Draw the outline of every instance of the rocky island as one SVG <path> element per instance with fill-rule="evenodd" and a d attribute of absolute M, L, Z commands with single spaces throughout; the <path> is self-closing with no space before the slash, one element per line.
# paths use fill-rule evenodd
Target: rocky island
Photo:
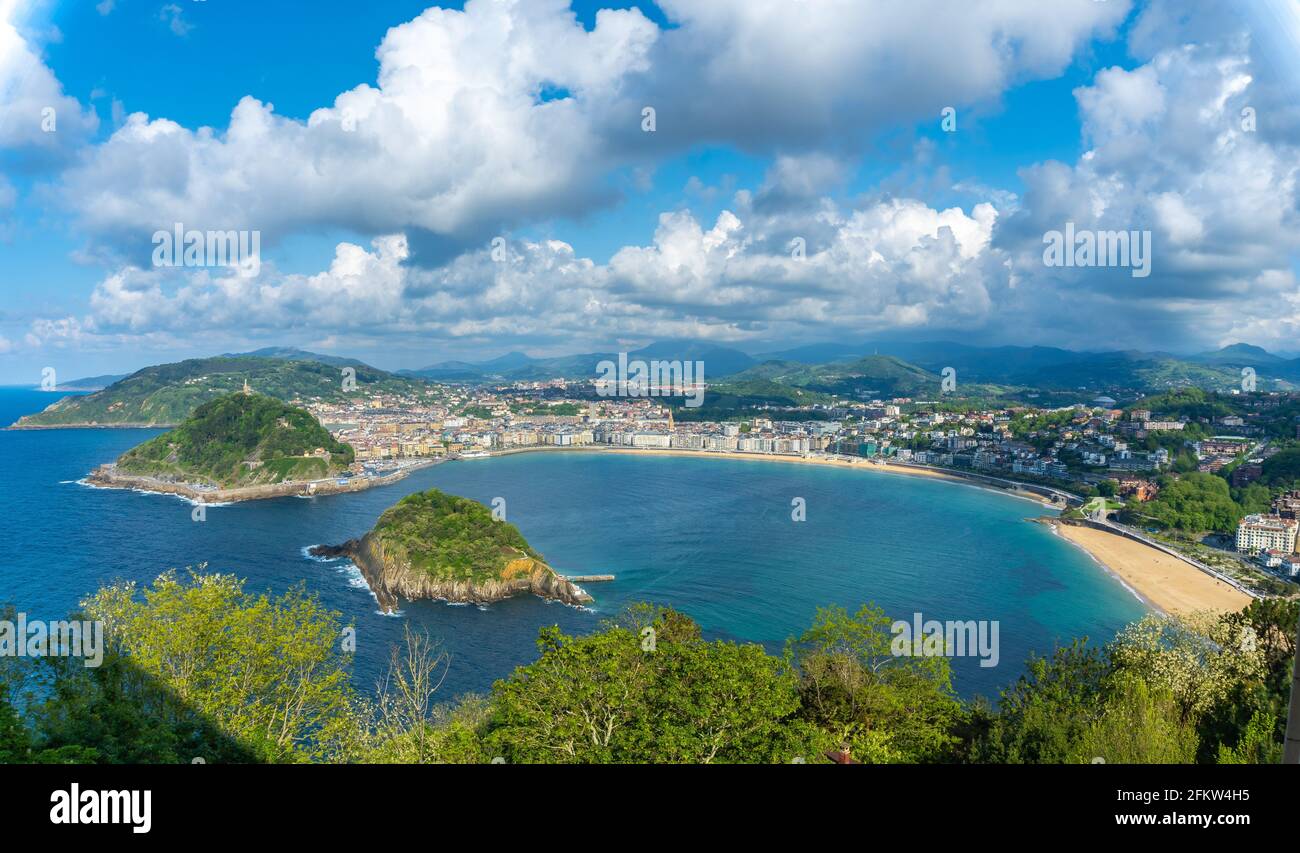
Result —
<path fill-rule="evenodd" d="M 396 610 L 398 596 L 409 600 L 434 599 L 460 603 L 489 603 L 528 591 L 541 597 L 570 604 L 583 604 L 593 600 L 586 592 L 550 567 L 512 524 L 494 519 L 490 510 L 479 502 L 433 490 L 409 495 L 383 513 L 370 533 L 337 546 L 317 546 L 309 550 L 314 557 L 349 557 L 359 568 L 384 611 Z"/>
<path fill-rule="evenodd" d="M 360 489 L 392 480 L 387 478 L 347 477 L 355 455 L 352 447 L 335 439 L 308 411 L 269 397 L 244 391 L 224 396 L 203 404 L 174 429 L 127 451 L 112 464 L 100 466 L 86 478 L 91 485 L 171 493 L 203 502 L 223 502 L 301 494 L 321 494 Z"/>

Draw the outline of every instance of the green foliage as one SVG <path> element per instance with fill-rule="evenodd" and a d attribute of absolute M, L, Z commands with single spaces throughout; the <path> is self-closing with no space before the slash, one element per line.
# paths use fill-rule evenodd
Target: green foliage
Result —
<path fill-rule="evenodd" d="M 1153 690 L 1141 679 L 1122 679 L 1103 711 L 1084 731 L 1072 754 L 1072 763 L 1094 763 L 1099 759 L 1105 763 L 1185 764 L 1195 762 L 1198 740 L 1194 727 L 1181 715 L 1177 702 L 1167 690 Z"/>
<path fill-rule="evenodd" d="M 1137 520 L 1142 523 L 1153 521 L 1163 527 L 1192 532 L 1233 530 L 1244 513 L 1241 507 L 1232 500 L 1227 482 L 1221 478 L 1207 473 L 1191 472 L 1176 478 L 1166 476 L 1159 479 L 1160 491 L 1156 498 L 1132 510 Z"/>
<path fill-rule="evenodd" d="M 937 399 L 942 392 L 940 376 L 892 356 L 873 355 L 850 360 L 814 365 L 785 361 L 769 361 L 736 374 L 710 388 L 710 394 L 716 394 L 716 401 L 706 395 L 705 406 L 732 407 L 765 402 L 774 405 L 805 405 L 830 402 L 836 397 L 844 399 L 890 398 L 904 396 L 924 396 Z M 961 400 L 953 400 L 931 407 L 956 411 L 968 408 L 971 398 L 992 401 L 1004 397 L 1009 389 L 994 385 L 964 383 L 960 388 Z"/>
<path fill-rule="evenodd" d="M 236 393 L 204 403 L 177 428 L 152 439 L 123 454 L 116 465 L 126 473 L 190 482 L 200 481 L 223 487 L 319 479 L 345 471 L 355 458 L 352 447 L 335 439 L 309 412 L 263 395 Z M 328 459 L 310 455 L 319 447 L 328 452 Z"/>
<path fill-rule="evenodd" d="M 1149 410 L 1162 419 L 1176 419 L 1180 417 L 1186 417 L 1193 420 L 1201 418 L 1212 419 L 1242 413 L 1230 402 L 1230 398 L 1195 387 L 1185 387 L 1145 397 L 1128 407 L 1128 410 L 1140 409 Z"/>
<path fill-rule="evenodd" d="M 1271 489 L 1256 482 L 1234 491 L 1233 497 L 1245 514 L 1266 513 L 1270 511 L 1273 497 Z"/>
<path fill-rule="evenodd" d="M 1279 764 L 1283 755 L 1283 745 L 1274 737 L 1278 724 L 1277 717 L 1256 711 L 1247 725 L 1239 742 L 1234 746 L 1220 744 L 1217 759 L 1218 764 Z"/>
<path fill-rule="evenodd" d="M 27 728 L 8 697 L 8 688 L 0 682 L 0 764 L 20 763 L 28 760 L 31 747 L 31 739 Z"/>
<path fill-rule="evenodd" d="M 783 406 L 792 407 L 832 403 L 831 395 L 804 389 L 763 378 L 743 379 L 733 378 L 726 381 L 710 385 L 699 408 L 711 412 L 710 417 L 718 417 L 717 412 L 743 410 L 763 406 Z"/>
<path fill-rule="evenodd" d="M 542 556 L 532 549 L 515 526 L 503 521 L 494 520 L 489 509 L 480 503 L 433 489 L 407 496 L 381 515 L 371 534 L 381 543 L 386 554 L 438 579 L 477 581 L 500 579 L 508 561 L 524 557 L 542 561 Z"/>
<path fill-rule="evenodd" d="M 449 660 L 437 642 L 408 629 L 372 702 L 359 696 L 349 677 L 339 618 L 299 588 L 277 597 L 249 594 L 233 576 L 166 573 L 142 591 L 133 584 L 111 584 L 84 602 L 81 617 L 105 623 L 104 664 L 86 669 L 77 658 L 0 659 L 0 762 L 253 762 L 533 763 L 542 762 L 780 763 L 823 760 L 825 751 L 845 747 L 864 762 L 1126 763 L 1131 762 L 1273 763 L 1278 760 L 1300 603 L 1262 600 L 1230 616 L 1149 617 L 1126 628 L 1102 650 L 1079 640 L 1045 658 L 1031 657 L 1022 678 L 1002 692 L 998 708 L 954 697 L 947 658 L 895 656 L 890 619 L 878 607 L 826 608 L 779 658 L 757 645 L 704 640 L 700 626 L 683 613 L 653 604 L 632 605 L 589 636 L 571 637 L 552 626 L 539 631 L 540 658 L 494 684 L 491 694 L 437 702 Z M 439 506 L 437 492 L 422 499 Z"/>
<path fill-rule="evenodd" d="M 895 656 L 892 651 L 891 621 L 880 608 L 867 605 L 851 616 L 841 607 L 820 608 L 810 629 L 789 645 L 788 653 L 800 672 L 800 695 L 803 718 L 847 744 L 856 759 L 872 763 L 923 762 L 949 759 L 957 742 L 952 730 L 961 717 L 961 708 L 952 691 L 949 660 L 945 657 Z"/>
<path fill-rule="evenodd" d="M 315 399 L 338 402 L 374 393 L 423 394 L 431 390 L 422 380 L 401 377 L 360 364 L 355 366 L 356 390 L 343 391 L 341 367 L 317 362 L 254 357 L 215 357 L 147 367 L 94 394 L 62 398 L 41 413 L 20 418 L 19 424 L 33 426 L 100 424 L 172 425 L 180 423 L 202 404 L 241 389 L 247 380 L 255 391 L 286 401 Z"/>
<path fill-rule="evenodd" d="M 1109 649 L 1112 666 L 1117 673 L 1141 679 L 1154 689 L 1168 692 L 1177 703 L 1184 718 L 1198 717 L 1229 697 L 1236 686 L 1261 682 L 1267 672 L 1264 653 L 1252 631 L 1248 633 L 1242 621 L 1199 614 L 1182 618 L 1150 615 L 1128 626 L 1118 634 Z"/>
<path fill-rule="evenodd" d="M 757 645 L 705 641 L 683 624 L 683 616 L 665 614 L 639 633 L 617 624 L 591 636 L 576 638 L 563 635 L 558 628 L 543 629 L 539 639 L 541 658 L 494 685 L 492 717 L 485 740 L 489 751 L 511 763 L 559 762 L 564 763 L 684 762 L 689 763 L 777 763 L 813 759 L 827 738 L 796 718 L 799 702 L 796 674 Z"/>
<path fill-rule="evenodd" d="M 354 699 L 348 669 L 350 661 L 341 651 L 342 622 L 300 587 L 276 598 L 245 593 L 242 581 L 228 575 L 192 575 L 187 581 L 168 571 L 141 593 L 133 582 L 108 586 L 83 603 L 88 618 L 105 622 L 107 647 L 116 654 L 126 656 L 133 670 L 164 685 L 187 714 L 212 723 L 242 750 L 259 761 L 294 762 L 325 758 L 335 752 L 354 727 Z M 156 708 L 172 732 L 183 732 L 186 719 L 174 717 L 170 706 Z M 130 679 L 113 679 L 106 687 L 132 692 Z"/>
<path fill-rule="evenodd" d="M 433 763 L 480 763 L 487 760 L 481 744 L 481 736 L 490 712 L 488 701 L 481 697 L 467 696 L 455 705 L 435 705 L 434 700 L 446 674 L 450 656 L 442 652 L 439 644 L 427 635 L 414 632 L 408 624 L 405 629 L 405 643 L 392 647 L 389 669 L 382 682 L 375 708 L 376 724 L 367 743 L 360 749 L 359 760 L 370 763 L 428 764 Z"/>
<path fill-rule="evenodd" d="M 549 404 L 539 403 L 515 404 L 510 405 L 511 411 L 517 414 L 539 416 L 576 416 L 584 413 L 585 407 L 579 403 L 564 403 Z"/>
<path fill-rule="evenodd" d="M 994 763 L 1065 763 L 1075 754 L 1088 729 L 1104 708 L 1109 662 L 1103 652 L 1087 645 L 1086 640 L 1076 640 L 1071 645 L 1057 648 L 1049 658 L 1034 656 L 1028 661 L 1026 673 L 1001 694 L 1000 713 L 996 715 L 973 750 L 977 761 Z"/>
<path fill-rule="evenodd" d="M 1280 451 L 1264 461 L 1262 467 L 1262 473 L 1258 482 L 1268 486 L 1284 489 L 1292 488 L 1300 478 L 1300 448 L 1293 448 Z"/>

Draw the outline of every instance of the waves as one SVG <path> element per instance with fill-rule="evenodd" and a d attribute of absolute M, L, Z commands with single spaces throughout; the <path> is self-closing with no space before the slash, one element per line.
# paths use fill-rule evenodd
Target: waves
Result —
<path fill-rule="evenodd" d="M 332 566 L 336 575 L 340 576 L 349 588 L 360 591 L 365 591 L 378 605 L 378 598 L 367 582 L 362 572 L 351 559 L 344 557 L 325 557 L 312 554 L 311 550 L 319 545 L 309 545 L 300 548 L 300 554 L 309 561 Z M 378 615 L 400 617 L 404 615 L 404 611 L 398 609 L 391 613 L 386 612 L 381 609 L 375 611 Z"/>
<path fill-rule="evenodd" d="M 224 507 L 233 506 L 235 502 L 208 502 L 173 493 L 136 488 L 124 488 L 120 486 L 108 486 L 92 483 L 86 477 L 75 480 L 60 480 L 59 484 L 75 484 L 87 488 L 102 491 L 127 491 L 136 494 L 176 499 L 191 506 L 216 507 Z"/>

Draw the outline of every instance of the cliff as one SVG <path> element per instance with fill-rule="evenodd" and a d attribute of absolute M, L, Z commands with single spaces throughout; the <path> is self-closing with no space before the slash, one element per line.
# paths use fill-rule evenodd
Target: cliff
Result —
<path fill-rule="evenodd" d="M 568 604 L 583 604 L 593 600 L 583 589 L 560 575 L 530 548 L 514 526 L 492 518 L 489 509 L 473 501 L 432 490 L 409 496 L 383 514 L 372 532 L 337 546 L 315 546 L 309 553 L 325 557 L 348 557 L 357 565 L 384 611 L 395 611 L 399 597 L 408 600 L 431 599 L 482 605 L 526 592 Z"/>

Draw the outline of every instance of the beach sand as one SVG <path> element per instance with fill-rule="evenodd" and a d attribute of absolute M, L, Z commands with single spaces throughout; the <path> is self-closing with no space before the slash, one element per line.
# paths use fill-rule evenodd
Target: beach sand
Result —
<path fill-rule="evenodd" d="M 817 465 L 873 472 L 940 479 L 1035 502 L 1047 507 L 1058 509 L 1062 507 L 1044 496 L 1033 492 L 999 487 L 967 477 L 928 467 L 897 463 L 879 464 L 851 457 L 781 455 L 752 452 L 614 447 L 603 445 L 584 445 L 568 447 L 526 447 L 493 451 L 485 458 L 537 452 L 602 453 L 617 453 L 648 456 L 670 456 L 758 461 L 771 463 Z"/>
<path fill-rule="evenodd" d="M 595 449 L 598 452 L 626 453 L 630 454 L 749 460 L 791 464 L 819 465 L 863 471 L 940 479 L 1034 501 L 1047 506 L 1055 506 L 1049 499 L 1033 493 L 999 488 L 965 477 L 930 468 L 896 463 L 880 464 L 849 458 L 812 457 L 731 451 L 710 451 L 609 447 Z M 578 450 L 591 448 L 573 448 Z"/>
<path fill-rule="evenodd" d="M 1238 590 L 1206 574 L 1190 564 L 1136 541 L 1095 529 L 1049 522 L 1066 539 L 1081 548 L 1138 594 L 1146 603 L 1165 613 L 1180 614 L 1198 611 L 1235 612 L 1248 605 L 1252 598 Z M 822 457 L 805 457 L 752 453 L 659 449 L 578 447 L 571 450 L 658 456 L 676 456 L 733 459 L 830 466 L 857 470 L 936 478 L 997 491 L 1002 491 L 972 480 L 931 469 L 899 465 L 879 465 L 866 462 Z M 1010 495 L 1035 500 L 1050 506 L 1049 500 L 1032 494 L 1003 492 Z M 547 452 L 539 448 L 522 448 L 514 452 Z"/>
<path fill-rule="evenodd" d="M 1247 595 L 1183 561 L 1136 541 L 1097 529 L 1065 524 L 1054 524 L 1055 529 L 1068 540 L 1081 547 L 1120 578 L 1153 606 L 1169 614 L 1184 614 L 1197 611 L 1234 612 L 1246 607 L 1252 599 Z"/>

